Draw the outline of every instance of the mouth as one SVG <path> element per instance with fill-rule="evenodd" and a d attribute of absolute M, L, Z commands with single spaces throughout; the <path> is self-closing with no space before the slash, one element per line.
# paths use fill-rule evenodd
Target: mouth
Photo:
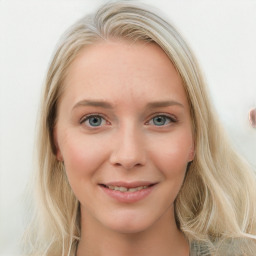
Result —
<path fill-rule="evenodd" d="M 123 192 L 123 193 L 134 192 L 149 188 L 150 187 L 154 186 L 156 184 L 142 185 L 138 186 L 134 186 L 132 187 L 127 185 L 127 186 L 108 185 L 104 184 L 100 184 L 100 186 L 102 186 L 111 190 Z"/>
<path fill-rule="evenodd" d="M 112 182 L 104 184 L 98 184 L 101 188 L 102 192 L 103 192 L 109 197 L 121 203 L 134 203 L 138 201 L 142 200 L 150 195 L 155 190 L 155 186 L 159 183 L 143 182 L 139 181 L 137 182 L 133 182 L 129 183 L 125 182 Z"/>

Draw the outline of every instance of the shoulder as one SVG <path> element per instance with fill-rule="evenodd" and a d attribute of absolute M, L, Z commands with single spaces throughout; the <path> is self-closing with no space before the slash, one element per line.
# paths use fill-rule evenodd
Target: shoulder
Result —
<path fill-rule="evenodd" d="M 207 243 L 199 241 L 194 241 L 190 243 L 190 255 L 188 256 L 211 256 L 210 252 L 210 248 L 207 244 Z"/>
<path fill-rule="evenodd" d="M 246 255 L 247 256 L 255 256 L 256 246 L 256 239 L 242 238 L 228 238 L 230 239 L 225 239 L 213 242 L 209 241 L 208 242 L 196 241 L 192 241 L 190 244 L 190 256 L 242 256 Z"/>

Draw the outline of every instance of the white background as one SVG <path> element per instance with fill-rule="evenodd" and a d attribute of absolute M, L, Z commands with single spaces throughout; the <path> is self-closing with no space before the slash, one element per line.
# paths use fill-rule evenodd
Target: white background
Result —
<path fill-rule="evenodd" d="M 24 228 L 24 218 L 26 214 L 24 190 L 30 174 L 33 170 L 33 148 L 36 119 L 40 94 L 47 67 L 54 48 L 59 37 L 65 29 L 80 17 L 94 9 L 101 3 L 107 2 L 102 0 L 40 0 L 28 1 L 0 0 L 0 256 L 20 255 L 18 248 L 18 240 Z M 249 162 L 256 167 L 256 129 L 251 128 L 248 121 L 248 113 L 251 108 L 256 106 L 256 0 L 200 0 L 145 0 L 163 11 L 183 34 L 191 46 L 198 58 L 207 80 L 216 109 L 234 145 Z"/>

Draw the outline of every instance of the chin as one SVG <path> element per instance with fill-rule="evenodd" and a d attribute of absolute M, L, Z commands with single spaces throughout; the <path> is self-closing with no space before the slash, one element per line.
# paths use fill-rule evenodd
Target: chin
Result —
<path fill-rule="evenodd" d="M 126 234 L 134 234 L 142 232 L 148 229 L 153 225 L 154 221 L 155 220 L 151 220 L 151 218 L 146 218 L 145 215 L 140 217 L 137 215 L 138 216 L 131 215 L 127 215 L 129 216 L 120 216 L 113 218 L 108 222 L 106 224 L 107 227 L 112 230 L 119 233 Z"/>
<path fill-rule="evenodd" d="M 122 234 L 136 234 L 146 231 L 148 228 L 148 226 L 136 225 L 131 226 L 125 225 L 126 226 L 122 225 L 116 225 L 112 227 L 109 227 L 115 232 Z"/>

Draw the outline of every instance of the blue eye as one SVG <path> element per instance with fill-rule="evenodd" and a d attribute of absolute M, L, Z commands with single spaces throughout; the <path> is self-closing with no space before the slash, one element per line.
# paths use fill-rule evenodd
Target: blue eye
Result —
<path fill-rule="evenodd" d="M 167 125 L 172 122 L 176 122 L 176 120 L 173 120 L 175 119 L 165 115 L 158 115 L 154 117 L 149 121 L 150 126 L 151 125 L 159 126 L 163 126 Z"/>
<path fill-rule="evenodd" d="M 102 117 L 98 115 L 92 115 L 90 116 L 85 118 L 82 122 L 83 124 L 84 122 L 87 126 L 94 127 L 98 127 L 103 125 L 106 124 L 106 120 Z"/>

